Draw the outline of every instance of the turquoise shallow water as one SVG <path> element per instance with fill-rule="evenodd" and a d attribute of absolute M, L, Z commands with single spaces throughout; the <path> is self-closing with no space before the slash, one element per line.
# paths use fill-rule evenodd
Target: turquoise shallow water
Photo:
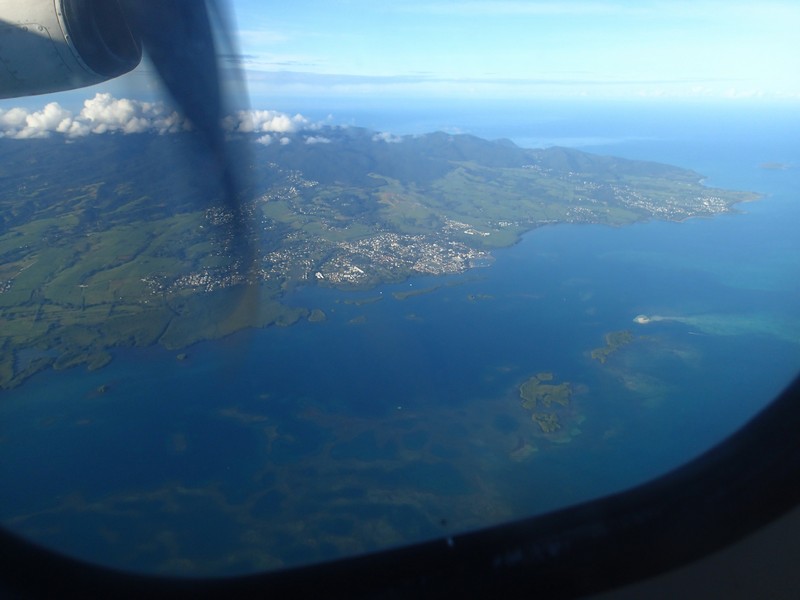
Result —
<path fill-rule="evenodd" d="M 326 311 L 327 321 L 240 333 L 222 341 L 194 345 L 183 362 L 164 349 L 124 350 L 102 371 L 45 372 L 0 397 L 0 518 L 5 526 L 46 544 L 90 560 L 143 571 L 225 574 L 304 563 L 428 538 L 542 512 L 628 487 L 689 460 L 740 426 L 788 382 L 800 364 L 800 242 L 792 232 L 800 216 L 800 166 L 796 130 L 762 126 L 677 133 L 665 123 L 652 125 L 673 135 L 641 139 L 604 122 L 582 140 L 603 141 L 594 151 L 669 162 L 701 171 L 713 185 L 764 192 L 763 201 L 741 206 L 741 213 L 681 223 L 646 223 L 618 229 L 596 226 L 555 226 L 531 232 L 517 246 L 496 252 L 494 265 L 447 278 L 422 278 L 357 294 L 305 287 L 286 300 Z M 570 407 L 557 408 L 562 429 L 546 436 L 519 402 L 518 385 L 540 372 L 553 373 L 553 383 L 570 382 L 574 393 Z M 601 363 L 590 357 L 609 331 L 630 330 L 635 340 Z M 663 317 L 644 326 L 632 322 L 638 313 Z M 393 291 L 429 290 L 399 301 Z M 562 124 L 561 137 L 575 140 L 573 128 Z M 765 162 L 787 163 L 784 170 L 763 169 Z"/>

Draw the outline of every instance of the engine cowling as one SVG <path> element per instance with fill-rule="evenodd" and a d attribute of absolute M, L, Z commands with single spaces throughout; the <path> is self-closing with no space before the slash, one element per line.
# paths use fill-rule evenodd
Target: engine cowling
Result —
<path fill-rule="evenodd" d="M 0 0 L 0 98 L 6 98 L 62 91 L 96 84 L 121 75 L 135 68 L 142 59 L 142 45 L 132 31 L 117 0 Z"/>

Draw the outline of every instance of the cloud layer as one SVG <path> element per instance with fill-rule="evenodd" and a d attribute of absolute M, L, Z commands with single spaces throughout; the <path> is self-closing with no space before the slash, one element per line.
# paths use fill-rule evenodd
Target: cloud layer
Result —
<path fill-rule="evenodd" d="M 292 116 L 274 110 L 249 110 L 247 111 L 239 111 L 223 120 L 223 128 L 232 133 L 251 133 L 262 134 L 256 139 L 257 143 L 268 145 L 275 142 L 285 145 L 292 141 L 286 134 L 304 130 L 311 130 L 318 129 L 319 125 L 314 124 L 307 118 L 299 114 Z"/>
<path fill-rule="evenodd" d="M 46 137 L 54 133 L 62 134 L 69 138 L 83 137 L 91 134 L 120 133 L 126 134 L 150 132 L 171 133 L 187 129 L 186 121 L 174 111 L 170 111 L 163 103 L 150 103 L 127 99 L 117 99 L 106 93 L 98 93 L 94 97 L 85 101 L 82 110 L 76 115 L 54 102 L 49 103 L 41 110 L 32 112 L 22 108 L 14 108 L 4 111 L 0 110 L 0 136 L 21 139 Z"/>
<path fill-rule="evenodd" d="M 313 128 L 311 122 L 301 115 L 290 116 L 284 113 L 270 110 L 251 110 L 247 111 L 240 111 L 224 119 L 223 124 L 227 131 L 239 133 L 292 133 L 300 130 Z"/>
<path fill-rule="evenodd" d="M 161 102 L 152 103 L 128 99 L 118 99 L 107 93 L 98 93 L 92 98 L 84 101 L 82 109 L 77 115 L 55 102 L 48 103 L 42 110 L 32 111 L 22 108 L 0 109 L 0 137 L 19 139 L 42 138 L 56 133 L 72 139 L 93 134 L 117 133 L 121 134 L 150 133 L 165 134 L 188 130 L 190 125 L 184 118 Z M 227 131 L 234 133 L 260 133 L 262 144 L 272 140 L 272 134 L 278 134 L 277 139 L 282 141 L 286 134 L 304 130 L 312 130 L 318 128 L 302 115 L 290 116 L 276 111 L 262 110 L 240 111 L 224 120 L 223 125 Z"/>

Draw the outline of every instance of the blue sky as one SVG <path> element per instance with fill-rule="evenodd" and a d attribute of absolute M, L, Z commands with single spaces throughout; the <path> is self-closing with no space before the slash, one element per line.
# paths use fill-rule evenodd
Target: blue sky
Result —
<path fill-rule="evenodd" d="M 375 107 L 437 101 L 597 101 L 620 100 L 652 103 L 660 99 L 687 101 L 775 101 L 800 105 L 800 3 L 795 0 L 495 0 L 296 0 L 278 3 L 261 0 L 231 0 L 253 109 L 324 110 L 349 103 Z M 116 98 L 151 100 L 158 98 L 158 86 L 146 64 L 119 80 L 82 90 L 46 96 L 1 101 L 0 112 L 18 105 L 35 112 L 52 100 L 76 114 L 97 92 L 109 92 Z"/>
<path fill-rule="evenodd" d="M 260 0 L 234 0 L 251 93 L 256 98 L 324 95 L 359 97 L 583 98 L 607 99 L 672 98 L 742 98 L 759 97 L 800 100 L 800 3 L 793 1 L 685 1 L 458 1 L 310 0 L 268 4 Z"/>

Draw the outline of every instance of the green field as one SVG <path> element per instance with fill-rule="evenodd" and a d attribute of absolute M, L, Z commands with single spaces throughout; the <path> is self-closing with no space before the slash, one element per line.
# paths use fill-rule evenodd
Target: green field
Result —
<path fill-rule="evenodd" d="M 699 174 L 674 167 L 595 156 L 567 149 L 525 150 L 508 144 L 440 133 L 407 138 L 393 145 L 375 141 L 369 131 L 345 128 L 328 130 L 329 144 L 252 145 L 250 197 L 245 209 L 250 218 L 254 266 L 246 268 L 231 249 L 233 237 L 213 176 L 184 156 L 182 136 L 132 135 L 93 136 L 67 143 L 62 138 L 0 141 L 0 387 L 13 387 L 42 368 L 101 367 L 109 361 L 112 347 L 160 344 L 172 349 L 227 335 L 244 328 L 292 324 L 310 312 L 281 303 L 284 292 L 297 285 L 331 285 L 344 288 L 366 288 L 416 275 L 461 272 L 493 249 L 515 244 L 521 234 L 541 225 L 560 223 L 599 223 L 617 226 L 648 219 L 678 220 L 730 211 L 735 203 L 758 198 L 755 194 L 704 188 Z"/>

